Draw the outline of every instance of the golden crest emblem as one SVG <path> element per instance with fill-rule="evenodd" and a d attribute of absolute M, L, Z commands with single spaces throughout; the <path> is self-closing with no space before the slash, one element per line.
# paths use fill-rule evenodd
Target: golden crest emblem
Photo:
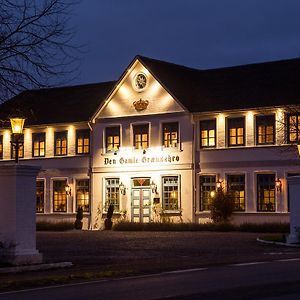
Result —
<path fill-rule="evenodd" d="M 144 100 L 140 98 L 140 100 L 136 101 L 133 102 L 133 104 L 134 108 L 138 111 L 142 111 L 146 109 L 148 106 L 149 102 L 148 100 Z"/>

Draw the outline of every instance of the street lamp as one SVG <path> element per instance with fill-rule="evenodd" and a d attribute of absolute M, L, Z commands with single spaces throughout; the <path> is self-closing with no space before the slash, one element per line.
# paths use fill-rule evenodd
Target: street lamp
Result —
<path fill-rule="evenodd" d="M 15 162 L 18 163 L 19 157 L 19 149 L 21 145 L 23 145 L 22 137 L 23 135 L 23 129 L 25 121 L 25 118 L 21 117 L 17 116 L 19 117 L 10 117 L 10 120 L 12 132 L 12 138 L 11 143 L 15 151 Z"/>

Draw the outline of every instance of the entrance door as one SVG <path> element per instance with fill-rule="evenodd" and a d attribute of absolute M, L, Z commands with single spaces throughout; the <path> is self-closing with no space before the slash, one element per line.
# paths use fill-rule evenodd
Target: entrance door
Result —
<path fill-rule="evenodd" d="M 148 188 L 133 188 L 132 191 L 132 218 L 134 222 L 141 222 L 146 223 L 150 221 L 150 193 L 150 189 Z"/>

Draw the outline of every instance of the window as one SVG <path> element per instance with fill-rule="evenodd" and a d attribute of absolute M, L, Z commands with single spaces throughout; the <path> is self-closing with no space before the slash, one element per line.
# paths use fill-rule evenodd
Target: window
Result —
<path fill-rule="evenodd" d="M 260 211 L 275 211 L 275 175 L 273 174 L 258 174 L 257 177 L 257 210 Z"/>
<path fill-rule="evenodd" d="M 56 156 L 60 156 L 67 155 L 67 131 L 62 131 L 64 132 L 55 132 L 55 154 Z"/>
<path fill-rule="evenodd" d="M 200 178 L 200 209 L 201 211 L 205 211 L 210 210 L 210 206 L 211 192 L 216 190 L 216 176 L 214 175 L 201 175 Z"/>
<path fill-rule="evenodd" d="M 45 155 L 45 133 L 33 133 L 32 138 L 32 144 L 33 150 L 32 148 L 33 156 L 34 157 L 44 157 Z"/>
<path fill-rule="evenodd" d="M 76 130 L 76 154 L 88 154 L 89 152 L 90 135 L 90 131 L 88 130 Z"/>
<path fill-rule="evenodd" d="M 231 146 L 241 146 L 245 144 L 245 122 L 243 117 L 239 118 L 230 118 L 226 121 L 228 121 L 227 126 L 228 124 L 228 145 Z"/>
<path fill-rule="evenodd" d="M 81 180 L 76 180 L 76 212 L 80 206 L 82 208 L 84 212 L 89 212 L 89 179 L 79 179 Z"/>
<path fill-rule="evenodd" d="M 120 202 L 119 183 L 119 178 L 107 178 L 105 181 L 105 201 L 104 210 L 107 211 L 109 206 L 112 205 L 114 206 L 114 212 L 119 211 L 120 207 L 119 208 Z"/>
<path fill-rule="evenodd" d="M 19 146 L 18 157 L 20 158 L 24 158 L 24 135 L 22 135 L 19 140 Z M 14 159 L 15 159 L 15 146 L 14 148 L 11 144 L 11 158 Z M 11 137 L 11 142 L 13 139 L 11 135 Z"/>
<path fill-rule="evenodd" d="M 216 120 L 214 119 L 215 120 L 210 120 L 200 121 L 200 147 L 205 148 L 211 147 L 215 147 L 216 145 Z"/>
<path fill-rule="evenodd" d="M 4 136 L 0 135 L 0 159 L 3 159 L 3 137 Z"/>
<path fill-rule="evenodd" d="M 300 141 L 300 114 L 298 113 L 293 113 L 295 114 L 291 114 L 287 115 L 287 139 L 288 143 L 296 143 Z"/>
<path fill-rule="evenodd" d="M 114 152 L 119 150 L 120 146 L 120 126 L 116 126 L 114 127 L 107 127 L 105 130 L 105 141 L 106 152 Z"/>
<path fill-rule="evenodd" d="M 244 211 L 245 209 L 245 175 L 228 175 L 227 178 L 227 190 L 232 194 L 234 198 L 235 208 L 236 211 Z"/>
<path fill-rule="evenodd" d="M 172 123 L 165 123 L 162 125 L 163 131 L 163 146 L 166 147 L 171 147 L 175 148 L 178 147 L 179 139 L 179 133 L 178 126 L 178 122 L 174 122 Z"/>
<path fill-rule="evenodd" d="M 256 143 L 259 145 L 270 144 L 274 144 L 275 140 L 275 115 L 271 115 L 269 116 L 257 116 L 256 119 Z"/>
<path fill-rule="evenodd" d="M 66 212 L 67 210 L 67 195 L 65 189 L 66 184 L 67 186 L 67 180 L 54 180 L 53 183 L 53 212 Z"/>
<path fill-rule="evenodd" d="M 149 146 L 149 124 L 143 124 L 141 125 L 133 125 L 133 145 L 135 149 L 147 149 Z"/>
<path fill-rule="evenodd" d="M 179 196 L 178 198 L 179 183 L 178 176 L 167 176 L 162 178 L 163 182 L 163 210 L 173 210 L 178 211 L 179 207 Z"/>
<path fill-rule="evenodd" d="M 43 213 L 44 211 L 44 196 L 45 192 L 44 187 L 44 180 L 37 180 L 36 185 L 36 212 L 39 213 Z"/>

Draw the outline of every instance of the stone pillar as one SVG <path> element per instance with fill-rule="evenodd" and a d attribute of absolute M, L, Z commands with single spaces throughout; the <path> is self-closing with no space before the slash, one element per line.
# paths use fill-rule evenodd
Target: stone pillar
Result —
<path fill-rule="evenodd" d="M 287 239 L 288 244 L 289 243 L 299 243 L 300 241 L 300 176 L 295 176 L 291 177 L 288 177 L 287 179 L 289 187 L 289 191 L 290 211 L 290 234 Z"/>
<path fill-rule="evenodd" d="M 36 177 L 40 169 L 39 167 L 14 164 L 0 166 L 0 252 L 0 261 L 10 263 L 14 265 L 42 263 L 42 256 L 36 248 L 36 218 L 35 214 L 36 208 Z"/>

